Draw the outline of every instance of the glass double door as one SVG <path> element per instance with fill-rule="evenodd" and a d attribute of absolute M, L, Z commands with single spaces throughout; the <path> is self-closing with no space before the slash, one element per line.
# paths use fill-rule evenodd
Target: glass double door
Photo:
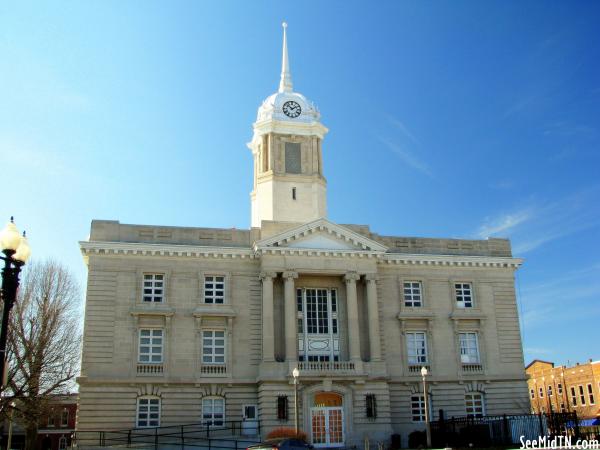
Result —
<path fill-rule="evenodd" d="M 335 447 L 344 445 L 344 432 L 343 407 L 315 407 L 311 409 L 311 428 L 312 442 L 315 447 Z"/>

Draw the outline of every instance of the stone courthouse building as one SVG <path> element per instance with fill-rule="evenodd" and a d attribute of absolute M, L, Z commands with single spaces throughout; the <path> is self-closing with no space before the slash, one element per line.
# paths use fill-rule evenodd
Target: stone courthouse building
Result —
<path fill-rule="evenodd" d="M 259 419 L 262 431 L 294 424 L 293 368 L 299 368 L 299 422 L 316 447 L 360 444 L 365 436 L 387 440 L 392 433 L 406 434 L 424 428 L 425 403 L 420 374 L 421 366 L 429 368 L 428 400 L 436 418 L 442 409 L 446 417 L 524 412 L 529 406 L 513 277 L 522 260 L 512 257 L 509 241 L 503 239 L 463 240 L 379 235 L 364 225 L 340 225 L 327 219 L 324 141 L 327 131 L 314 104 L 292 87 L 284 28 L 283 64 L 279 89 L 260 105 L 249 147 L 254 158 L 250 229 L 229 229 L 135 225 L 94 219 L 89 240 L 80 243 L 88 271 L 78 430 L 161 426 L 202 421 L 213 425 L 244 420 L 244 431 L 252 434 Z"/>

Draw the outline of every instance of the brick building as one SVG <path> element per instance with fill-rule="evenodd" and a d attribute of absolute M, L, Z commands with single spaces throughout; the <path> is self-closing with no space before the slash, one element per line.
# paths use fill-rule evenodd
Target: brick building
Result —
<path fill-rule="evenodd" d="M 50 412 L 42 417 L 38 426 L 38 432 L 36 444 L 36 450 L 63 450 L 71 446 L 71 441 L 72 435 L 75 429 L 77 409 L 77 393 L 53 396 L 50 403 Z M 16 413 L 13 425 L 13 431 L 11 449 L 20 449 L 24 448 L 25 442 L 25 435 L 23 427 L 19 424 Z M 6 449 L 8 434 L 8 420 L 5 420 L 3 426 L 2 443 L 2 447 Z"/>
<path fill-rule="evenodd" d="M 590 423 L 595 425 L 594 421 L 600 423 L 597 419 L 600 415 L 600 361 L 594 361 L 590 360 L 586 363 L 569 367 L 563 366 L 555 366 L 553 362 L 534 360 L 525 368 L 528 376 L 528 384 L 531 410 L 536 413 L 543 413 L 567 411 L 576 411 L 579 418 L 590 419 Z"/>

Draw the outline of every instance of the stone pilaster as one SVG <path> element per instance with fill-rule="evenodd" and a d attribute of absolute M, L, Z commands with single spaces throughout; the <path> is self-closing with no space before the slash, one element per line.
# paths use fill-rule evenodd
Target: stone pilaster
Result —
<path fill-rule="evenodd" d="M 360 340 L 358 314 L 357 294 L 356 283 L 360 276 L 354 272 L 349 272 L 344 277 L 346 284 L 346 292 L 348 324 L 349 357 L 351 361 L 360 361 Z"/>
<path fill-rule="evenodd" d="M 263 361 L 274 361 L 274 314 L 273 291 L 273 280 L 276 276 L 276 273 L 266 272 L 260 275 L 262 282 L 262 354 Z"/>
<path fill-rule="evenodd" d="M 381 361 L 380 331 L 377 292 L 377 286 L 376 282 L 377 278 L 375 274 L 369 274 L 365 276 L 366 284 L 366 290 L 368 314 L 369 340 L 370 346 L 370 361 Z"/>
<path fill-rule="evenodd" d="M 297 328 L 297 312 L 295 294 L 295 279 L 298 278 L 298 272 L 287 271 L 283 273 L 284 283 L 284 313 L 285 319 L 284 323 L 285 327 L 285 348 L 286 360 L 291 361 L 297 361 L 298 340 L 296 326 Z"/>

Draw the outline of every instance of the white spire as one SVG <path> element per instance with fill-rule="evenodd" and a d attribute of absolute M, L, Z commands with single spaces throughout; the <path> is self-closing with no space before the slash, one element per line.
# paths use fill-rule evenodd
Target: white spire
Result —
<path fill-rule="evenodd" d="M 289 63 L 287 45 L 287 34 L 286 36 L 287 22 L 282 22 L 283 30 L 283 46 L 282 65 L 281 78 L 279 88 L 279 92 L 292 92 L 293 88 L 291 75 L 289 67 Z"/>

